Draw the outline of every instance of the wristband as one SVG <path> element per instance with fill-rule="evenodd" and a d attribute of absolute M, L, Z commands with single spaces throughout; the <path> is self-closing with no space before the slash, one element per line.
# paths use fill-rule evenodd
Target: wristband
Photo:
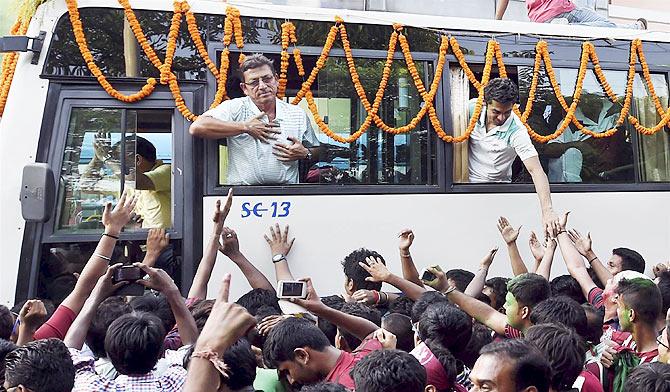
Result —
<path fill-rule="evenodd" d="M 119 240 L 119 237 L 111 234 L 105 233 L 101 234 L 104 236 L 105 236 L 118 240 Z"/>
<path fill-rule="evenodd" d="M 402 253 L 401 251 L 400 256 L 403 257 L 411 257 L 411 254 L 409 252 L 405 253 Z"/>
<path fill-rule="evenodd" d="M 211 350 L 204 350 L 191 353 L 191 358 L 197 358 L 204 359 L 210 362 L 221 375 L 227 379 L 229 378 L 229 373 L 230 369 L 223 360 L 219 358 L 218 354 Z"/>
<path fill-rule="evenodd" d="M 96 252 L 94 252 L 93 255 L 104 260 L 108 262 L 111 262 L 111 258 L 103 255 Z"/>
<path fill-rule="evenodd" d="M 563 234 L 561 233 L 566 233 L 566 231 L 567 230 L 563 229 L 559 231 L 558 230 L 557 235 Z"/>
<path fill-rule="evenodd" d="M 379 302 L 379 303 L 384 305 L 388 304 L 389 300 L 388 294 L 382 291 L 380 292 L 380 296 L 382 295 L 384 296 L 384 300 Z"/>
<path fill-rule="evenodd" d="M 445 297 L 452 292 L 456 290 L 456 288 L 457 287 L 453 286 L 449 288 L 444 292 L 443 293 L 443 294 Z"/>
<path fill-rule="evenodd" d="M 588 260 L 589 264 L 591 264 L 594 260 L 599 259 L 597 258 L 599 257 L 595 256 L 590 260 Z"/>

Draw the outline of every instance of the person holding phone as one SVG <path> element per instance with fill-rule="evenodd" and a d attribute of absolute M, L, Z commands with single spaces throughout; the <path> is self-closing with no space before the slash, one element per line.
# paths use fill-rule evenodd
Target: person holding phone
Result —
<path fill-rule="evenodd" d="M 239 68 L 242 80 L 240 87 L 246 96 L 225 101 L 218 106 L 204 113 L 190 127 L 189 132 L 194 136 L 212 139 L 226 138 L 228 150 L 227 184 L 234 185 L 286 184 L 299 183 L 298 161 L 303 160 L 309 162 L 317 161 L 319 153 L 319 142 L 305 111 L 299 107 L 288 103 L 277 98 L 278 80 L 272 61 L 261 54 L 254 54 L 246 58 Z"/>

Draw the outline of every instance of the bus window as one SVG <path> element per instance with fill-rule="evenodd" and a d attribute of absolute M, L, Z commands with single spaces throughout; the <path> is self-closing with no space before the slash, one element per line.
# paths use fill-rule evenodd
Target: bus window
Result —
<path fill-rule="evenodd" d="M 170 166 L 172 154 L 171 121 L 172 110 L 140 110 L 89 108 L 72 108 L 60 176 L 58 217 L 56 230 L 59 234 L 97 232 L 103 229 L 101 220 L 105 205 L 110 202 L 115 205 L 123 188 L 129 188 L 140 194 L 136 212 L 140 217 L 127 230 L 143 227 L 171 227 L 171 181 Z"/>
<path fill-rule="evenodd" d="M 670 182 L 670 134 L 666 131 L 660 131 L 653 135 L 640 135 L 638 144 L 639 152 L 639 169 L 641 182 Z M 631 114 L 640 120 L 641 126 L 652 127 L 659 123 L 661 119 L 652 98 L 649 94 L 647 85 L 638 73 L 634 81 L 634 99 L 631 108 Z M 668 110 L 669 90 L 665 75 L 657 74 L 651 74 L 654 89 L 659 98 L 664 110 Z"/>
<path fill-rule="evenodd" d="M 303 99 L 298 105 L 307 112 L 308 119 L 321 147 L 319 162 L 300 163 L 299 183 L 324 184 L 345 184 L 428 185 L 436 183 L 435 140 L 429 127 L 427 118 L 423 119 L 415 129 L 406 134 L 394 135 L 380 130 L 373 125 L 358 139 L 349 143 L 335 141 L 320 129 L 308 107 L 307 100 Z M 366 118 L 366 111 L 353 86 L 345 57 L 329 57 L 325 66 L 320 72 L 312 88 L 319 114 L 334 133 L 342 137 L 348 137 L 357 131 Z M 385 123 L 394 128 L 408 124 L 421 108 L 423 102 L 402 59 L 396 60 L 393 64 L 387 88 L 378 113 Z M 373 100 L 382 75 L 385 59 L 356 58 L 356 68 L 369 100 Z M 231 185 L 228 180 L 229 160 L 234 158 L 230 147 L 219 145 L 219 185 Z M 303 82 L 293 67 L 289 67 L 288 83 L 285 101 L 291 102 Z M 432 74 L 432 61 L 415 61 L 416 65 L 425 85 L 429 85 Z M 304 56 L 305 69 L 311 69 L 316 61 L 315 56 Z M 278 64 L 279 56 L 267 55 Z M 231 96 L 236 96 L 235 91 L 231 91 Z"/>

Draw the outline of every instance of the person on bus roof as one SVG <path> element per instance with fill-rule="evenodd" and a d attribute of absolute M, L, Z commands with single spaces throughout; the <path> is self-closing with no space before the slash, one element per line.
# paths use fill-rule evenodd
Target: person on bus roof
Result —
<path fill-rule="evenodd" d="M 316 161 L 319 153 L 319 142 L 305 111 L 299 107 L 288 103 L 277 98 L 278 80 L 272 61 L 261 54 L 254 54 L 246 58 L 239 68 L 242 80 L 240 87 L 246 96 L 225 101 L 218 106 L 204 113 L 191 125 L 189 131 L 192 135 L 205 138 L 216 139 L 226 138 L 228 149 L 227 183 L 233 185 L 283 184 L 299 183 L 298 160 Z"/>
<path fill-rule="evenodd" d="M 640 18 L 632 24 L 618 25 L 598 13 L 592 9 L 584 7 L 579 7 L 570 0 L 525 0 L 528 11 L 528 17 L 532 22 L 543 23 L 550 23 L 557 19 L 566 19 L 568 24 L 577 24 L 596 27 L 639 29 L 647 30 L 647 19 Z M 501 0 L 498 4 L 496 11 L 496 19 L 501 21 L 508 6 L 509 0 Z"/>
<path fill-rule="evenodd" d="M 518 89 L 514 82 L 506 78 L 496 78 L 489 81 L 484 90 L 484 97 L 485 105 L 468 142 L 469 151 L 468 158 L 469 182 L 473 183 L 496 182 L 511 182 L 513 162 L 518 155 L 532 178 L 541 205 L 543 225 L 546 233 L 552 232 L 551 225 L 558 225 L 558 218 L 553 210 L 549 185 L 547 177 L 539 161 L 538 154 L 533 145 L 529 135 L 521 121 L 512 111 L 514 105 L 518 99 Z M 469 104 L 469 118 L 473 115 L 476 99 L 472 99 Z"/>

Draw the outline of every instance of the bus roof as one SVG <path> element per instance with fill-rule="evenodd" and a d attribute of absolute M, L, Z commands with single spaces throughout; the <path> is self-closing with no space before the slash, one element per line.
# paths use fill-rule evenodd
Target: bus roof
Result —
<path fill-rule="evenodd" d="M 247 16 L 297 20 L 334 21 L 335 16 L 340 16 L 348 23 L 373 24 L 390 25 L 394 23 L 400 23 L 407 26 L 449 31 L 463 31 L 477 33 L 484 35 L 513 34 L 536 35 L 540 37 L 547 37 L 586 39 L 609 39 L 630 40 L 639 38 L 645 41 L 670 42 L 670 33 L 645 30 L 594 27 L 577 25 L 553 24 L 454 17 L 372 11 L 359 11 L 355 10 L 278 5 L 237 0 L 224 3 L 220 0 L 190 0 L 189 4 L 195 13 L 210 14 L 224 14 L 227 5 L 238 7 L 242 16 Z M 173 11 L 172 2 L 161 0 L 133 0 L 131 4 L 134 9 L 143 9 Z M 90 7 L 122 8 L 116 0 L 78 0 L 79 8 Z M 41 7 L 48 7 L 47 13 L 55 12 L 66 13 L 65 1 L 59 0 L 54 3 L 48 2 Z"/>

